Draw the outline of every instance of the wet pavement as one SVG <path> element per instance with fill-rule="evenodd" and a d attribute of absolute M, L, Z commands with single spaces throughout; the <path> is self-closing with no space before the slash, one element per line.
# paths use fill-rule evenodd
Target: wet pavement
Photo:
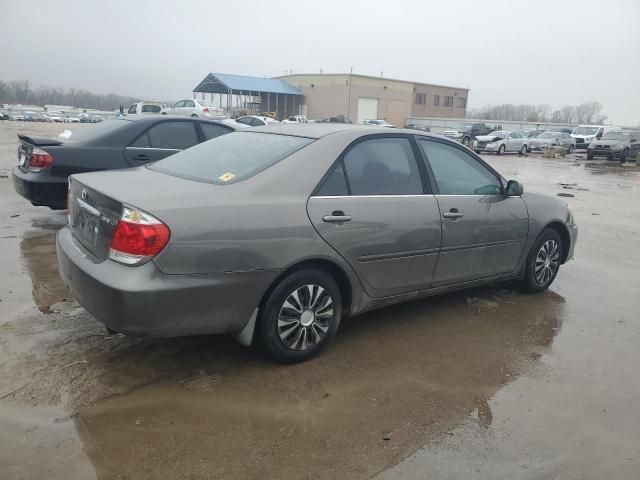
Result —
<path fill-rule="evenodd" d="M 245 349 L 226 336 L 150 340 L 111 335 L 70 298 L 56 271 L 54 234 L 67 221 L 64 213 L 30 206 L 13 192 L 10 178 L 4 178 L 14 162 L 16 130 L 56 131 L 49 125 L 5 124 L 0 126 L 0 364 L 0 478 L 103 479 L 219 478 L 438 479 L 480 478 L 485 479 L 633 479 L 640 473 L 640 237 L 640 167 L 572 158 L 551 160 L 533 156 L 484 157 L 507 177 L 521 181 L 527 189 L 555 195 L 565 192 L 581 229 L 575 259 L 563 267 L 549 292 L 527 296 L 504 284 L 399 305 L 346 320 L 332 344 L 321 356 L 305 364 L 284 366 L 271 363 L 258 352 Z"/>

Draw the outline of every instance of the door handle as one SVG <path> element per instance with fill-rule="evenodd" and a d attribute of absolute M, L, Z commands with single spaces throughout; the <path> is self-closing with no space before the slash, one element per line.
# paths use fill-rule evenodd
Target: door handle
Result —
<path fill-rule="evenodd" d="M 442 216 L 445 218 L 455 219 L 463 217 L 464 215 L 463 213 L 454 208 L 455 209 L 452 209 L 448 212 L 443 213 Z"/>
<path fill-rule="evenodd" d="M 349 221 L 353 218 L 349 215 L 345 215 L 343 211 L 337 210 L 333 211 L 331 215 L 326 215 L 321 218 L 325 222 L 339 223 Z"/>
<path fill-rule="evenodd" d="M 135 160 L 148 160 L 148 156 L 145 154 L 139 154 L 134 157 Z"/>

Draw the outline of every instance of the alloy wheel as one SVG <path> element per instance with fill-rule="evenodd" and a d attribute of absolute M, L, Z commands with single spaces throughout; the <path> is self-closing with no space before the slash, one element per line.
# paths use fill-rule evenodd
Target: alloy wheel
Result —
<path fill-rule="evenodd" d="M 536 281 L 539 285 L 544 285 L 551 281 L 559 268 L 560 260 L 560 249 L 558 243 L 554 240 L 548 240 L 543 243 L 538 252 L 535 261 L 535 266 L 534 273 Z"/>
<path fill-rule="evenodd" d="M 298 287 L 286 297 L 280 309 L 277 322 L 277 332 L 283 344 L 290 349 L 303 351 L 319 343 L 324 337 L 329 329 L 334 318 L 333 300 L 327 290 L 320 286 L 308 284 Z"/>

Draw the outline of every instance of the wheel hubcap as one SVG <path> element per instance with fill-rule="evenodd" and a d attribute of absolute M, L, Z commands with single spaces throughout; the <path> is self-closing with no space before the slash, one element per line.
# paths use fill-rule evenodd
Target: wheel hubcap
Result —
<path fill-rule="evenodd" d="M 535 278 L 539 285 L 543 285 L 549 283 L 559 268 L 560 254 L 559 244 L 554 240 L 547 240 L 541 247 L 537 254 L 535 262 Z"/>
<path fill-rule="evenodd" d="M 277 323 L 278 334 L 284 345 L 293 350 L 305 350 L 321 341 L 326 334 L 334 318 L 333 301 L 330 295 L 323 287 L 316 285 L 304 285 L 291 292 L 286 298 L 280 310 Z"/>

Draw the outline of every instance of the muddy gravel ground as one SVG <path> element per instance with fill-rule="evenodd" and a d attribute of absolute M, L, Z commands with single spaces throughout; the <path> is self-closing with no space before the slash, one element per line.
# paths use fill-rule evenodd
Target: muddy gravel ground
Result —
<path fill-rule="evenodd" d="M 66 223 L 65 213 L 34 207 L 14 193 L 11 180 L 18 131 L 50 136 L 69 126 L 0 122 L 0 463 L 1 479 L 162 479 L 166 478 L 415 479 L 632 479 L 640 476 L 640 169 L 634 163 L 588 162 L 578 155 L 550 161 L 537 155 L 486 157 L 504 176 L 522 181 L 526 189 L 550 194 L 567 193 L 581 230 L 575 259 L 563 266 L 549 292 L 527 296 L 508 284 L 471 290 L 384 309 L 345 321 L 332 345 L 318 358 L 300 365 L 280 366 L 224 337 L 141 339 L 112 335 L 72 300 L 58 276 L 54 242 L 55 232 Z"/>

